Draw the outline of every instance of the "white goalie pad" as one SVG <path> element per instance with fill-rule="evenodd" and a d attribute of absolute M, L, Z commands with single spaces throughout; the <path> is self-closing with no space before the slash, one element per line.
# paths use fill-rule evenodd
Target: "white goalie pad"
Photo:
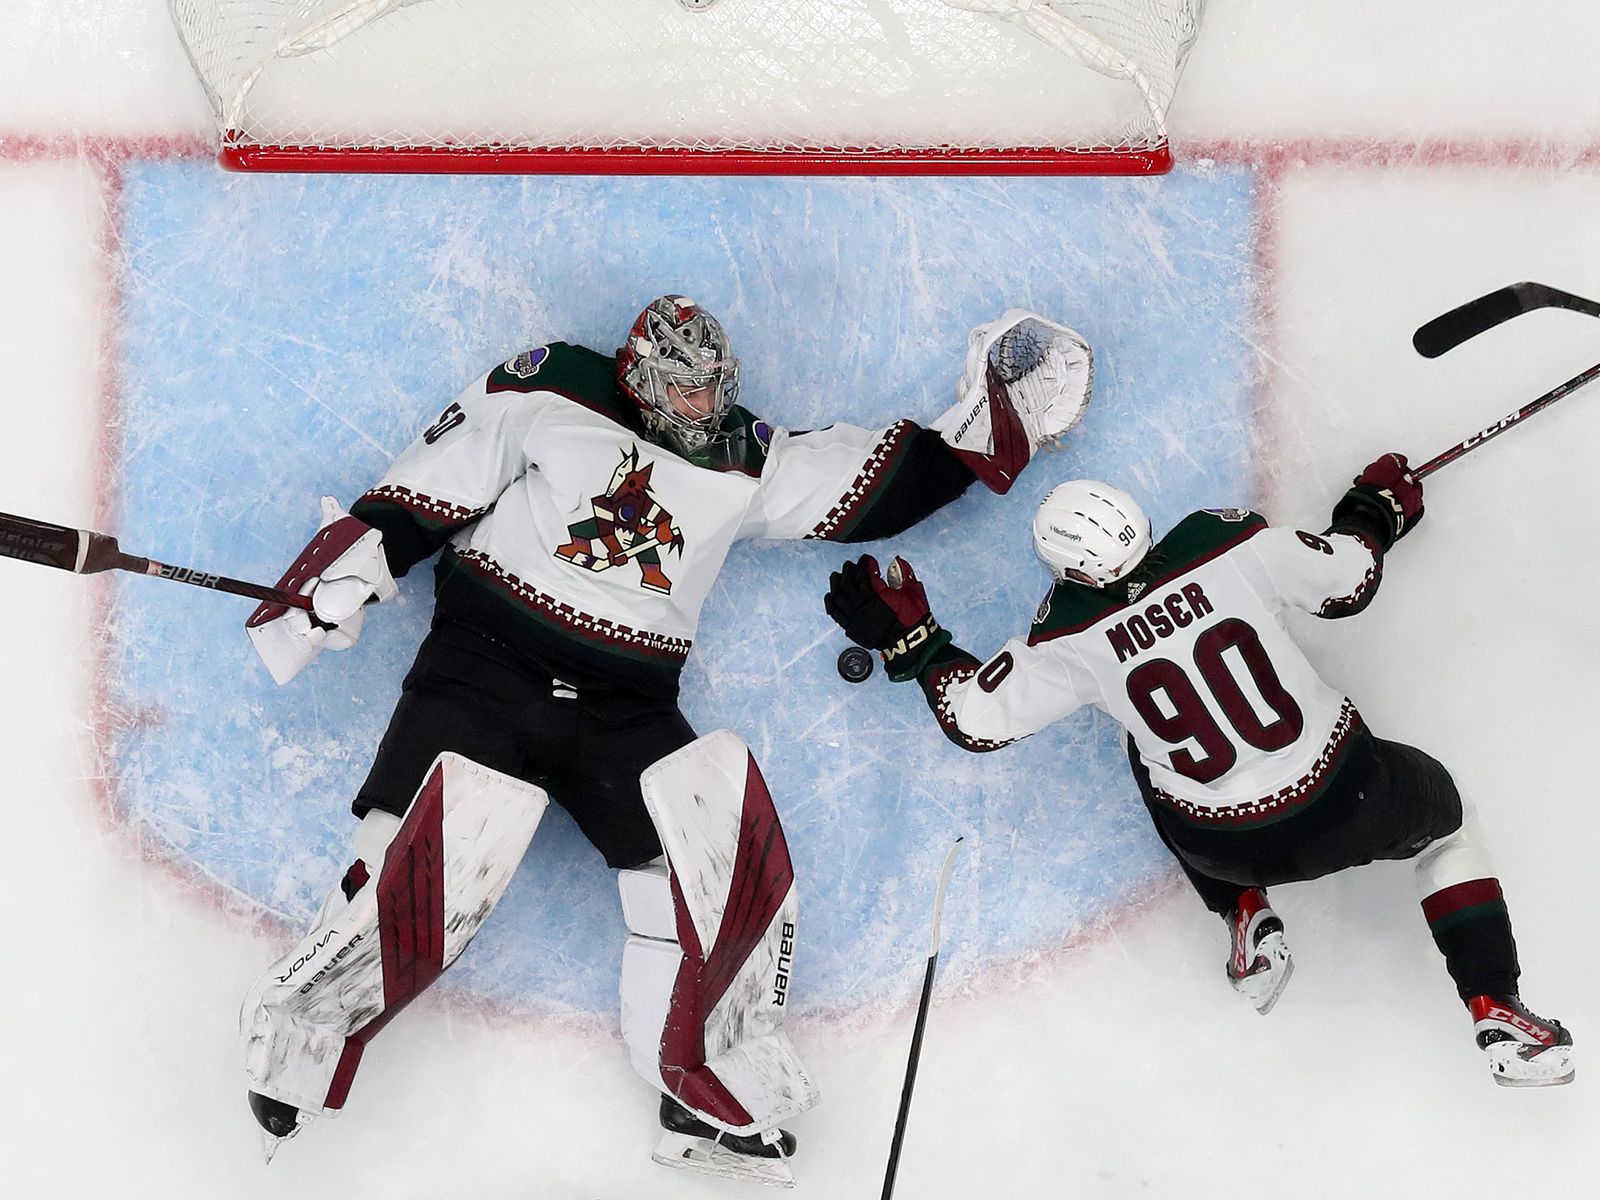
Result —
<path fill-rule="evenodd" d="M 356 889 L 348 902 L 328 904 L 314 929 L 257 980 L 243 1002 L 241 1024 L 250 1089 L 316 1116 L 342 1108 L 366 1041 L 455 961 L 483 923 L 506 888 L 549 803 L 544 791 L 447 751 L 436 760 L 384 853 L 376 878 L 362 856 L 346 878 Z M 365 824 L 356 844 L 363 855 L 372 854 Z"/>
<path fill-rule="evenodd" d="M 1091 399 L 1093 380 L 1093 353 L 1085 340 L 1071 329 L 1024 309 L 1008 309 L 998 320 L 976 327 L 969 335 L 967 356 L 957 388 L 958 402 L 932 425 L 957 452 L 981 461 L 973 464 L 982 480 L 994 490 L 1003 492 L 1035 451 L 1061 437 L 1080 421 Z M 1002 476 L 999 481 L 989 478 L 979 463 Z"/>
<path fill-rule="evenodd" d="M 820 1095 L 782 1029 L 797 929 L 797 903 L 790 857 L 769 792 L 750 752 L 735 734 L 717 730 L 653 765 L 641 777 L 642 792 L 671 866 L 623 873 L 624 910 L 633 935 L 625 948 L 622 987 L 624 1035 L 639 1073 L 711 1124 L 734 1134 L 761 1133 L 817 1104 Z"/>

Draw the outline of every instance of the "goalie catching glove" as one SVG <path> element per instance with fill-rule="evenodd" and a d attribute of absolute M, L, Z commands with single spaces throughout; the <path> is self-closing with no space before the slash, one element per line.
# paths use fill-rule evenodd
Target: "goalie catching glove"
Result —
<path fill-rule="evenodd" d="M 343 650 L 357 643 L 364 618 L 364 606 L 370 601 L 390 600 L 398 593 L 383 552 L 381 532 L 347 514 L 333 497 L 322 497 L 322 526 L 276 585 L 279 589 L 311 597 L 311 612 L 270 602 L 261 604 L 246 622 L 247 635 L 278 685 L 289 682 L 324 649 Z"/>
<path fill-rule="evenodd" d="M 995 321 L 975 328 L 969 336 L 967 359 L 958 386 L 958 402 L 932 425 L 979 480 L 999 495 L 1008 491 L 1034 451 L 1060 438 L 1082 418 L 1092 394 L 1093 352 L 1081 336 L 1066 327 L 1022 309 L 1010 309 Z"/>
<path fill-rule="evenodd" d="M 916 578 L 909 564 L 899 556 L 890 564 L 887 582 L 880 574 L 878 562 L 870 555 L 845 564 L 830 576 L 830 586 L 825 598 L 825 610 L 854 643 L 881 651 L 889 679 L 899 682 L 915 679 L 937 651 L 949 643 L 952 636 L 933 619 L 923 586 Z"/>

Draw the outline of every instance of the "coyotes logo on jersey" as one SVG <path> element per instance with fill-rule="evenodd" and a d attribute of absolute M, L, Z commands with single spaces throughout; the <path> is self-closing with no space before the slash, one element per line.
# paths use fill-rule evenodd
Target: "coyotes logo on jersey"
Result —
<path fill-rule="evenodd" d="M 672 582 L 661 569 L 661 549 L 669 547 L 682 554 L 684 540 L 673 518 L 649 492 L 654 463 L 640 467 L 637 446 L 625 453 L 604 494 L 590 499 L 593 516 L 568 527 L 571 540 L 554 550 L 555 556 L 578 567 L 598 573 L 636 561 L 641 571 L 640 586 L 666 595 L 671 592 Z"/>

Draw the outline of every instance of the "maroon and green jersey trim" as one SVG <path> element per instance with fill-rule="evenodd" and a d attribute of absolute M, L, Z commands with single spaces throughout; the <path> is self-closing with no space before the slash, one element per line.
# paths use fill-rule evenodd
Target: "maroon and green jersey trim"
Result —
<path fill-rule="evenodd" d="M 350 514 L 381 532 L 385 555 L 391 574 L 397 578 L 406 574 L 412 566 L 440 549 L 458 531 L 482 517 L 487 509 L 471 509 L 433 498 L 399 485 L 383 485 L 365 492 L 351 507 Z"/>
<path fill-rule="evenodd" d="M 436 572 L 436 610 L 439 615 L 464 620 L 492 634 L 568 683 L 598 687 L 625 687 L 669 699 L 677 696 L 679 676 L 692 644 L 691 640 L 640 630 L 588 614 L 538 590 L 480 551 L 449 548 L 441 555 Z"/>
<path fill-rule="evenodd" d="M 1222 555 L 1269 527 L 1264 517 L 1247 510 L 1201 510 L 1188 515 L 1149 551 L 1142 565 L 1129 576 L 1102 589 L 1067 581 L 1057 583 L 1037 613 L 1028 638 L 1030 646 L 1081 632 L 1138 603 L 1139 599 Z"/>
<path fill-rule="evenodd" d="M 878 500 L 890 491 L 895 478 L 908 458 L 913 436 L 919 427 L 913 422 L 904 419 L 894 423 L 883 434 L 848 489 L 821 521 L 806 535 L 807 539 L 847 541 L 854 530 L 861 524 Z"/>
<path fill-rule="evenodd" d="M 1353 704 L 1346 698 L 1327 742 L 1310 769 L 1296 781 L 1267 796 L 1224 807 L 1206 807 L 1170 793 L 1151 783 L 1150 793 L 1162 808 L 1186 824 L 1199 828 L 1237 830 L 1258 829 L 1275 824 L 1299 813 L 1320 798 L 1344 761 L 1349 747 L 1365 725 Z"/>

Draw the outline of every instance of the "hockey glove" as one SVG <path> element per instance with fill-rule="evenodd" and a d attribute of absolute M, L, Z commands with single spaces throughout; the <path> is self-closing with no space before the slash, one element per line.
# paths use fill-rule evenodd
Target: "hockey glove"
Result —
<path fill-rule="evenodd" d="M 325 648 L 339 650 L 354 646 L 360 634 L 367 602 L 389 600 L 398 593 L 382 549 L 382 533 L 356 518 L 349 516 L 331 496 L 322 498 L 322 525 L 276 586 L 312 598 L 312 612 L 265 602 L 246 621 L 246 633 L 278 685 L 288 683 Z"/>
<path fill-rule="evenodd" d="M 958 402 L 932 425 L 974 476 L 993 492 L 1005 494 L 1037 449 L 1058 440 L 1083 417 L 1092 392 L 1093 358 L 1089 345 L 1074 331 L 1023 309 L 1010 309 L 997 320 L 971 330 L 964 371 L 957 386 Z"/>
<path fill-rule="evenodd" d="M 830 586 L 824 602 L 827 612 L 854 643 L 881 651 L 889 679 L 897 682 L 915 679 L 937 651 L 949 643 L 952 637 L 932 617 L 923 587 L 906 561 L 897 557 L 890 565 L 888 582 L 880 574 L 877 561 L 869 555 L 845 564 L 830 576 Z"/>
<path fill-rule="evenodd" d="M 1333 510 L 1331 530 L 1352 532 L 1363 530 L 1379 538 L 1383 550 L 1387 550 L 1421 520 L 1424 514 L 1422 484 L 1412 474 L 1404 454 L 1388 453 L 1368 465 Z"/>

